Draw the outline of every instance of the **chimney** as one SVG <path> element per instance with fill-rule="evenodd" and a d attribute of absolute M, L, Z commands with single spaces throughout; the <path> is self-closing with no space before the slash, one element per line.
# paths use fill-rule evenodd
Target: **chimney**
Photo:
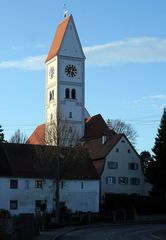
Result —
<path fill-rule="evenodd" d="M 105 143 L 107 140 L 107 136 L 105 135 L 103 135 L 101 140 L 103 145 L 104 143 L 105 145 Z"/>

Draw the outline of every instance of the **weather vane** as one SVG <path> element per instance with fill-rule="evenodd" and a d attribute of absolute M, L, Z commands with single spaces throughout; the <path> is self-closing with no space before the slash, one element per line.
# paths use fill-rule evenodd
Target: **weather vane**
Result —
<path fill-rule="evenodd" d="M 64 18 L 66 18 L 68 13 L 68 11 L 66 7 L 66 3 L 64 3 Z"/>

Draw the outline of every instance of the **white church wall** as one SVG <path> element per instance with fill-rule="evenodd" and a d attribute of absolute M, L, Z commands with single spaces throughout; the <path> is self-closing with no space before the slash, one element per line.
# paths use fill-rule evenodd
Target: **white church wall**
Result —
<path fill-rule="evenodd" d="M 65 81 L 69 83 L 70 84 L 71 82 L 76 83 L 81 83 L 82 81 L 83 68 L 84 64 L 83 66 L 83 61 L 80 59 L 75 59 L 71 57 L 70 59 L 68 58 L 63 57 L 63 58 L 61 57 L 59 61 L 59 70 L 60 76 L 59 80 L 61 81 Z M 74 65 L 76 67 L 77 71 L 76 75 L 74 77 L 70 77 L 66 75 L 65 70 L 65 69 L 67 65 Z"/>

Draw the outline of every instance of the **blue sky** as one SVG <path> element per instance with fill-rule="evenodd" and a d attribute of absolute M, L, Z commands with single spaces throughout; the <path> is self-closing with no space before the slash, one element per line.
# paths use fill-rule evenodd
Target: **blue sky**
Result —
<path fill-rule="evenodd" d="M 166 101 L 166 0 L 102 0 L 69 0 L 63 1 L 61 0 L 34 0 L 36 1 L 28 0 L 9 0 L 1 1 L 0 12 L 0 98 L 0 123 L 3 127 L 6 138 L 9 139 L 18 128 L 29 136 L 37 126 L 45 121 L 45 72 L 44 61 L 49 49 L 57 27 L 63 18 L 64 1 L 70 13 L 73 15 L 78 32 L 86 57 L 86 107 L 91 115 L 101 113 L 104 119 L 120 119 L 133 125 L 138 134 L 137 144 L 136 147 L 138 151 L 149 150 L 153 147 L 154 141 Z"/>

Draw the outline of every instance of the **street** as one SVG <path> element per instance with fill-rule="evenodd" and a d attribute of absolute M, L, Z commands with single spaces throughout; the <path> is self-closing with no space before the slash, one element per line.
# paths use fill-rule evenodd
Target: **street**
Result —
<path fill-rule="evenodd" d="M 93 240 L 91 239 L 100 240 L 134 240 L 149 240 L 166 240 L 166 224 L 141 224 L 137 225 L 115 225 L 117 226 L 109 225 L 104 225 L 87 228 L 75 230 L 67 233 L 57 239 L 66 240 L 72 240 L 76 239 L 83 240 Z"/>

